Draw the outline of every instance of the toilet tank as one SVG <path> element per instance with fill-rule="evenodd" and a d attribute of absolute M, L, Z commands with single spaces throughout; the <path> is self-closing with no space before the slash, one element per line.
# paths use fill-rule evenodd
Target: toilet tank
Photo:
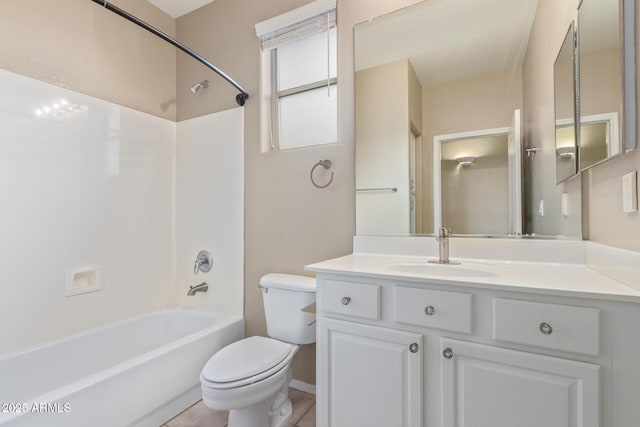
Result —
<path fill-rule="evenodd" d="M 260 280 L 262 290 L 268 335 L 272 338 L 294 344 L 308 344 L 316 341 L 316 320 L 315 307 L 311 308 L 313 312 L 301 310 L 316 302 L 316 282 L 315 278 L 304 276 L 276 273 L 264 275 Z"/>

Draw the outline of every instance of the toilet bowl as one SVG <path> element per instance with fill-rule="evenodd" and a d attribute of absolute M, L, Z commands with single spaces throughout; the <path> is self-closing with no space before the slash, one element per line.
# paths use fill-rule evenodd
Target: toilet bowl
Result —
<path fill-rule="evenodd" d="M 269 274 L 261 278 L 260 287 L 263 292 L 266 318 L 269 337 L 254 336 L 230 344 L 211 357 L 203 369 L 200 377 L 203 401 L 208 407 L 219 410 L 229 410 L 229 418 L 228 427 L 285 427 L 291 418 L 292 406 L 288 394 L 288 385 L 291 379 L 291 362 L 300 345 L 315 342 L 315 314 L 301 310 L 315 302 L 315 279 L 307 277 L 284 274 Z"/>

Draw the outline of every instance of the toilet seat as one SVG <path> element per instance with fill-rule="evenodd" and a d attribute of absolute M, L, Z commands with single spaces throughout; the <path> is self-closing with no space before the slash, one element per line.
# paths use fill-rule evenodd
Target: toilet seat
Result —
<path fill-rule="evenodd" d="M 261 381 L 276 374 L 288 365 L 297 351 L 298 346 L 283 342 L 270 338 L 255 336 L 238 341 L 229 345 L 218 352 L 207 362 L 200 375 L 201 383 L 208 388 L 222 390 L 236 388 Z"/>

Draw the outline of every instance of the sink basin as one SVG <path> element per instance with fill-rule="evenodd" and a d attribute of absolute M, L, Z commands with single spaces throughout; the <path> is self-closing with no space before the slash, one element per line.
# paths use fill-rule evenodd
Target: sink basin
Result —
<path fill-rule="evenodd" d="M 501 267 L 473 263 L 453 264 L 443 264 L 425 263 L 409 263 L 397 264 L 386 266 L 389 270 L 406 273 L 435 276 L 460 277 L 474 277 L 478 278 L 485 277 L 497 277 L 504 274 Z"/>

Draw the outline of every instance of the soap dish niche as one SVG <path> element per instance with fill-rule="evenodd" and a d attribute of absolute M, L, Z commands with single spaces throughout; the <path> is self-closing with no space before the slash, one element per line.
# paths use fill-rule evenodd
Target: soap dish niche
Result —
<path fill-rule="evenodd" d="M 66 270 L 66 296 L 73 296 L 102 290 L 103 286 L 102 281 L 102 267 L 98 266 L 92 266 Z"/>

